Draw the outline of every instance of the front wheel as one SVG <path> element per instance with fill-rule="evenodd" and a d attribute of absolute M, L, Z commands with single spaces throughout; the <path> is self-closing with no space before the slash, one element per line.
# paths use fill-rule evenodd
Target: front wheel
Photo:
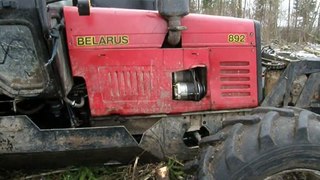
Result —
<path fill-rule="evenodd" d="M 197 173 L 197 179 L 214 179 L 221 180 L 244 179 L 274 179 L 271 177 L 278 177 L 279 173 L 304 171 L 307 172 L 320 172 L 320 116 L 316 114 L 306 110 L 295 108 L 288 109 L 280 108 L 267 108 L 263 107 L 252 110 L 252 115 L 234 118 L 223 122 L 224 127 L 221 131 L 214 135 L 203 138 L 200 143 L 200 153 L 199 158 L 186 166 L 190 169 L 195 168 Z"/>

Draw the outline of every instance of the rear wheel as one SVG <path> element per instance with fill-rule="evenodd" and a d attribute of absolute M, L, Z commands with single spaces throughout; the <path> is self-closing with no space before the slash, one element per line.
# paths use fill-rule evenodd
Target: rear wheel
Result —
<path fill-rule="evenodd" d="M 215 179 L 219 180 L 232 179 L 274 179 L 278 179 L 279 173 L 285 174 L 287 172 L 293 173 L 302 171 L 305 172 L 315 172 L 320 171 L 320 116 L 309 111 L 295 108 L 290 109 L 274 108 L 257 108 L 252 111 L 252 115 L 240 117 L 224 121 L 222 130 L 214 135 L 203 138 L 200 143 L 200 154 L 198 159 L 186 165 L 190 169 L 196 169 L 198 179 Z"/>

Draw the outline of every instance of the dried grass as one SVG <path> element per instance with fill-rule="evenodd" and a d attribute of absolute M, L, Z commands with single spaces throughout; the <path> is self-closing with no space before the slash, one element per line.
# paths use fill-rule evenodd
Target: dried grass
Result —
<path fill-rule="evenodd" d="M 135 162 L 131 164 L 123 166 L 111 166 L 89 167 L 80 167 L 78 168 L 72 167 L 61 169 L 42 172 L 37 172 L 5 171 L 1 171 L 0 179 L 10 179 L 33 180 L 53 180 L 57 179 L 68 180 L 120 180 L 159 180 L 159 176 L 157 179 L 157 170 L 164 167 L 169 170 L 167 179 L 173 180 L 177 180 L 184 179 L 185 175 L 182 169 L 183 165 L 182 163 L 173 158 L 169 158 L 167 162 L 163 162 L 151 164 L 139 164 L 139 158 L 136 158 Z"/>

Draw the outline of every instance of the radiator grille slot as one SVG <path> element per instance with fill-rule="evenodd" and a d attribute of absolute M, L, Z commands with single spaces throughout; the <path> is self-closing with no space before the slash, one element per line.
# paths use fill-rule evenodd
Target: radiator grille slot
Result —
<path fill-rule="evenodd" d="M 227 76 L 225 77 L 221 77 L 220 80 L 223 81 L 250 81 L 250 77 L 233 77 Z"/>
<path fill-rule="evenodd" d="M 250 87 L 250 85 L 246 84 L 223 84 L 225 85 L 221 85 L 221 89 L 249 89 Z"/>
<path fill-rule="evenodd" d="M 220 62 L 220 66 L 222 67 L 223 66 L 248 66 L 249 64 L 249 62 L 247 61 L 222 61 L 224 62 Z"/>
<path fill-rule="evenodd" d="M 222 95 L 224 97 L 238 97 L 236 96 L 241 97 L 246 96 L 250 96 L 250 92 L 223 92 Z"/>
<path fill-rule="evenodd" d="M 219 73 L 224 74 L 248 74 L 250 71 L 247 69 L 223 69 L 219 71 L 221 72 Z"/>

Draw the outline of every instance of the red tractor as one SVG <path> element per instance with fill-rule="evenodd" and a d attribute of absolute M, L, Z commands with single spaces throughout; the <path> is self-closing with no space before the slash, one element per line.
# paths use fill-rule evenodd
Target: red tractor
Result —
<path fill-rule="evenodd" d="M 260 24 L 252 20 L 204 15 L 190 14 L 188 0 L 90 0 L 61 1 L 57 0 L 0 0 L 0 163 L 2 168 L 52 167 L 93 163 L 100 164 L 128 163 L 138 155 L 145 162 L 164 159 L 173 156 L 183 160 L 193 160 L 186 164 L 187 172 L 194 172 L 199 179 L 235 179 L 264 178 L 282 171 L 299 169 L 320 170 L 320 117 L 316 113 L 319 109 L 319 82 L 320 63 L 316 60 L 289 60 L 280 58 L 270 49 L 261 49 Z"/>

